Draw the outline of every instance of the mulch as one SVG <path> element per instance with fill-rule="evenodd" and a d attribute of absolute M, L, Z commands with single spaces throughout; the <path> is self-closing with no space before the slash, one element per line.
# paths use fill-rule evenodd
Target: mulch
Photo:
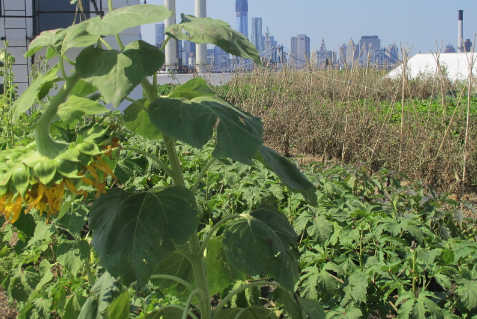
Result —
<path fill-rule="evenodd" d="M 13 319 L 17 318 L 18 314 L 18 313 L 15 308 L 16 307 L 11 306 L 8 301 L 8 298 L 5 292 L 1 287 L 0 290 L 0 319 Z"/>

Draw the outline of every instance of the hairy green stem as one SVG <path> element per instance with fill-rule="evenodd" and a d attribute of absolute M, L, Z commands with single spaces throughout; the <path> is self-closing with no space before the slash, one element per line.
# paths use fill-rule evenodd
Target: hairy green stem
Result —
<path fill-rule="evenodd" d="M 199 306 L 201 313 L 201 318 L 207 319 L 211 318 L 210 297 L 206 270 L 205 267 L 205 260 L 204 256 L 197 253 L 194 257 L 191 262 L 193 269 L 196 282 L 198 288 L 203 291 L 203 295 L 200 296 L 199 301 Z M 191 236 L 189 240 L 189 245 L 192 253 L 200 251 L 198 234 L 195 232 Z"/>
<path fill-rule="evenodd" d="M 157 79 L 158 81 L 158 76 L 157 71 L 156 71 L 153 76 L 152 90 L 154 93 L 154 97 L 157 98 L 158 88 Z"/>
<path fill-rule="evenodd" d="M 199 297 L 199 306 L 202 319 L 210 319 L 211 315 L 210 300 L 210 296 L 207 277 L 207 273 L 205 267 L 205 259 L 203 254 L 199 254 L 200 250 L 200 245 L 197 230 L 189 238 L 190 253 L 194 256 L 190 260 L 192 265 L 198 289 L 202 290 L 204 292 Z M 166 148 L 167 153 L 173 174 L 172 176 L 175 185 L 185 187 L 181 164 L 180 163 L 177 152 L 174 138 L 168 136 L 163 133 L 163 138 Z"/>
<path fill-rule="evenodd" d="M 137 101 L 127 97 L 127 98 L 124 99 L 136 105 L 141 107 L 145 112 L 149 112 L 148 111 L 145 106 L 141 103 Z"/>
<path fill-rule="evenodd" d="M 168 188 L 167 186 L 156 186 L 158 187 L 153 187 L 153 188 L 148 190 L 149 192 L 153 192 L 160 191 L 164 190 Z"/>
<path fill-rule="evenodd" d="M 209 241 L 217 230 L 220 227 L 227 222 L 233 219 L 248 217 L 248 214 L 235 214 L 222 219 L 215 225 L 209 230 L 206 236 L 201 245 L 200 250 L 198 254 L 200 255 L 204 255 L 204 253 L 207 247 Z"/>
<path fill-rule="evenodd" d="M 188 289 L 192 291 L 196 290 L 194 289 L 196 288 L 186 281 L 178 277 L 170 275 L 160 274 L 156 274 L 158 275 L 152 275 L 150 279 L 165 279 L 175 281 L 183 285 Z M 137 283 L 138 282 L 134 282 L 129 286 L 131 287 L 135 286 Z"/>
<path fill-rule="evenodd" d="M 194 258 L 194 256 L 192 256 L 192 255 L 181 250 L 176 250 L 175 252 L 181 255 L 187 259 L 192 263 Z"/>
<path fill-rule="evenodd" d="M 105 45 L 109 50 L 112 50 L 111 46 L 101 37 L 100 38 L 101 43 Z"/>
<path fill-rule="evenodd" d="M 200 182 L 205 175 L 209 169 L 215 162 L 217 159 L 215 158 L 211 158 L 202 170 L 194 183 L 192 190 L 193 194 L 194 192 L 194 195 L 197 190 L 200 183 Z"/>
<path fill-rule="evenodd" d="M 115 34 L 115 37 L 117 42 L 120 49 L 121 50 L 125 49 L 124 48 L 124 46 L 118 34 Z M 109 12 L 112 12 L 113 11 L 112 0 L 108 0 L 108 8 Z"/>
<path fill-rule="evenodd" d="M 196 294 L 198 294 L 202 295 L 202 299 L 206 299 L 206 297 L 204 291 L 201 289 L 196 289 L 192 291 L 192 292 L 189 296 L 182 315 L 181 319 L 187 319 L 187 314 L 193 299 L 194 298 Z"/>
<path fill-rule="evenodd" d="M 35 139 L 38 152 L 42 155 L 52 159 L 56 157 L 67 145 L 67 144 L 57 142 L 52 139 L 49 132 L 50 125 L 57 115 L 59 105 L 65 102 L 71 91 L 80 79 L 80 75 L 75 72 L 67 81 L 62 88 L 53 99 L 45 110 L 38 122 L 35 131 Z"/>
<path fill-rule="evenodd" d="M 153 87 L 147 79 L 146 78 L 141 81 L 141 84 L 146 94 L 146 95 L 151 102 L 154 101 L 157 97 L 157 89 L 154 91 Z"/>
<path fill-rule="evenodd" d="M 26 126 L 24 125 L 19 122 L 18 121 L 15 125 L 19 127 L 21 129 L 27 131 L 31 131 L 35 130 L 38 126 L 38 122 L 33 123 L 31 126 Z"/>
<path fill-rule="evenodd" d="M 250 308 L 254 306 L 250 306 L 245 308 L 244 308 L 240 310 L 234 318 L 235 319 L 239 319 L 242 314 Z"/>
<path fill-rule="evenodd" d="M 76 62 L 75 62 L 71 60 L 66 56 L 63 56 L 63 59 L 68 63 L 74 66 L 76 66 Z"/>
<path fill-rule="evenodd" d="M 413 270 L 412 288 L 417 298 L 417 290 L 416 285 L 418 276 L 417 275 L 417 269 L 416 265 L 417 265 L 416 257 L 416 253 L 415 249 L 412 249 L 413 269 Z"/>
<path fill-rule="evenodd" d="M 64 66 L 64 60 L 62 55 L 59 56 L 59 60 L 60 70 L 62 75 L 65 81 L 69 80 L 69 78 L 66 74 Z"/>
<path fill-rule="evenodd" d="M 180 186 L 185 187 L 185 183 L 183 178 L 182 169 L 177 153 L 175 145 L 175 140 L 167 135 L 163 134 L 163 138 L 171 166 L 173 173 L 172 177 L 176 186 Z"/>
<path fill-rule="evenodd" d="M 138 148 L 130 147 L 124 147 L 120 149 L 124 151 L 133 151 L 143 155 L 150 158 L 157 163 L 160 167 L 164 169 L 168 175 L 172 177 L 174 174 L 170 168 L 161 160 L 157 157 L 145 151 Z"/>
<path fill-rule="evenodd" d="M 161 46 L 160 50 L 163 51 L 164 51 L 167 44 L 170 40 L 171 38 L 171 36 L 168 36 L 164 42 Z"/>
<path fill-rule="evenodd" d="M 359 251 L 359 257 L 360 269 L 364 268 L 363 267 L 363 255 L 362 257 L 363 251 L 363 231 L 361 228 L 360 232 L 360 236 Z"/>
<path fill-rule="evenodd" d="M 91 286 L 93 286 L 95 284 L 95 280 L 91 270 L 90 261 L 90 259 L 88 259 L 84 264 L 87 274 L 88 280 Z"/>
<path fill-rule="evenodd" d="M 177 305 L 166 305 L 162 307 L 157 311 L 159 312 L 163 311 L 165 309 L 172 308 L 176 309 L 180 309 L 181 311 L 185 311 L 183 310 L 187 308 Z M 198 319 L 198 318 L 192 311 L 188 310 L 188 314 L 194 319 Z"/>
<path fill-rule="evenodd" d="M 120 40 L 120 36 L 117 34 L 115 34 L 115 37 L 119 47 L 121 51 L 124 50 L 124 46 L 121 39 Z"/>
<path fill-rule="evenodd" d="M 223 299 L 220 302 L 217 306 L 212 317 L 212 319 L 216 319 L 222 309 L 232 297 L 245 290 L 252 287 L 259 286 L 272 286 L 285 290 L 280 284 L 273 282 L 263 281 L 260 281 L 252 283 L 245 285 L 244 285 L 236 289 L 231 292 Z"/>

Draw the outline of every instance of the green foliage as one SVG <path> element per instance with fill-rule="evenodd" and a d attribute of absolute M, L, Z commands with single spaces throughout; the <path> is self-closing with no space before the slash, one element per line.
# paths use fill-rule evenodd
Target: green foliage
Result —
<path fill-rule="evenodd" d="M 239 32 L 233 29 L 226 23 L 222 21 L 208 18 L 197 18 L 193 16 L 181 14 L 182 20 L 180 24 L 172 25 L 166 28 L 166 33 L 178 40 L 185 40 L 197 43 L 202 43 L 215 44 L 228 53 L 240 57 L 252 59 L 256 64 L 261 65 L 260 56 L 254 45 L 250 43 L 246 37 Z"/>
<path fill-rule="evenodd" d="M 389 170 L 370 177 L 362 167 L 348 171 L 337 167 L 311 177 L 318 184 L 318 206 L 306 207 L 297 214 L 293 223 L 295 230 L 301 237 L 301 275 L 299 287 L 300 295 L 321 302 L 329 310 L 327 318 L 357 318 L 378 312 L 383 315 L 391 312 L 401 318 L 438 318 L 475 315 L 472 273 L 460 269 L 474 269 L 477 260 L 474 225 L 471 218 L 459 218 L 460 204 L 443 195 L 427 194 L 421 186 L 401 186 L 401 182 Z"/>
<path fill-rule="evenodd" d="M 97 199 L 90 214 L 90 224 L 94 232 L 93 245 L 104 266 L 115 277 L 120 277 L 127 286 L 136 279 L 141 287 L 145 285 L 155 269 L 166 256 L 174 250 L 174 244 L 185 244 L 197 227 L 199 220 L 199 215 L 193 195 L 190 191 L 179 186 L 175 186 L 159 192 L 128 193 L 120 189 L 112 189 L 105 195 Z"/>
<path fill-rule="evenodd" d="M 117 36 L 119 50 L 111 50 L 100 37 L 115 34 L 127 28 L 160 21 L 172 14 L 162 6 L 144 5 L 125 7 L 65 29 L 44 32 L 32 42 L 27 57 L 47 47 L 47 59 L 59 55 L 59 63 L 36 77 L 29 89 L 15 103 L 12 118 L 24 129 L 33 131 L 21 145 L 0 152 L 0 200 L 5 219 L 0 252 L 0 278 L 11 302 L 15 299 L 21 318 L 197 318 L 209 319 L 232 318 L 260 319 L 287 316 L 293 319 L 358 318 L 378 312 L 382 316 L 393 310 L 398 317 L 425 317 L 476 316 L 477 249 L 474 226 L 464 216 L 463 209 L 473 209 L 441 195 L 427 194 L 422 188 L 404 187 L 388 170 L 369 177 L 362 167 L 350 171 L 338 167 L 319 172 L 314 165 L 300 169 L 283 156 L 262 144 L 263 127 L 260 119 L 217 97 L 203 79 L 194 79 L 167 92 L 147 80 L 164 64 L 164 55 L 159 49 L 139 40 L 124 47 Z M 221 21 L 184 16 L 182 23 L 168 27 L 172 37 L 217 45 L 232 54 L 258 61 L 258 51 L 240 34 Z M 132 102 L 123 115 L 105 108 L 106 102 L 118 106 L 139 83 L 144 87 L 146 98 Z M 75 69 L 69 77 L 64 73 L 65 52 L 74 47 L 84 48 L 74 62 Z M 28 117 L 25 110 L 40 105 L 45 107 L 40 113 Z M 52 86 L 65 82 L 54 98 L 47 97 Z M 274 309 L 263 307 L 264 299 L 275 300 Z M 213 297 L 220 302 L 212 307 Z"/>
<path fill-rule="evenodd" d="M 226 173 L 226 166 L 243 172 L 244 168 L 227 160 L 253 165 L 256 153 L 272 171 L 260 166 L 265 174 L 276 174 L 293 190 L 301 192 L 311 202 L 315 201 L 313 185 L 284 158 L 268 149 L 261 149 L 263 129 L 260 119 L 217 97 L 202 78 L 194 79 L 172 90 L 168 96 L 159 96 L 156 81 L 149 83 L 147 76 L 154 76 L 164 63 L 164 55 L 158 48 L 138 40 L 124 47 L 117 33 L 127 28 L 160 21 L 173 14 L 162 6 L 139 5 L 113 10 L 103 17 L 96 17 L 64 29 L 44 32 L 33 41 L 26 56 L 31 56 L 44 47 L 47 51 L 46 61 L 58 55 L 58 63 L 46 72 L 39 72 L 32 84 L 13 106 L 13 123 L 35 133 L 28 146 L 16 147 L 0 152 L 1 199 L 5 224 L 10 227 L 10 240 L 15 232 L 19 239 L 15 246 L 15 254 L 7 249 L 2 267 L 5 271 L 4 285 L 11 299 L 16 300 L 22 317 L 48 318 L 51 314 L 63 318 L 185 317 L 193 309 L 199 310 L 201 318 L 212 318 L 211 296 L 224 293 L 224 300 L 232 300 L 237 293 L 248 301 L 243 309 L 224 309 L 224 302 L 213 313 L 214 318 L 229 316 L 255 318 L 276 317 L 273 312 L 262 307 L 259 287 L 271 280 L 274 287 L 292 294 L 298 277 L 297 237 L 287 218 L 265 192 L 247 195 L 253 198 L 249 205 L 240 206 L 234 215 L 201 214 L 201 208 L 209 205 L 203 195 L 202 180 L 217 160 L 223 162 L 218 174 Z M 169 27 L 173 37 L 180 38 L 183 30 L 188 30 L 191 42 L 217 44 L 228 52 L 260 63 L 257 50 L 245 37 L 221 21 L 184 16 L 183 23 Z M 104 105 L 108 103 L 118 106 L 139 83 L 146 92 L 146 99 L 132 102 L 123 115 L 108 111 Z M 209 161 L 191 175 L 181 149 L 187 145 L 198 148 L 206 147 L 205 153 L 196 159 Z M 27 116 L 26 111 L 39 105 L 44 107 L 38 120 Z M 101 37 L 114 34 L 120 49 L 115 51 Z M 313 311 L 297 305 L 297 315 L 319 318 Z M 83 48 L 74 62 L 70 61 L 65 54 L 71 48 Z M 65 83 L 53 98 L 48 97 L 50 90 L 59 83 Z M 74 71 L 68 76 L 63 68 L 66 61 L 74 66 Z M 274 191 L 280 198 L 278 184 L 276 180 Z M 258 282 L 248 282 L 252 275 Z M 126 151 L 138 154 L 131 158 Z"/>
<path fill-rule="evenodd" d="M 98 88 L 101 92 L 106 102 L 112 103 L 116 108 L 146 76 L 151 76 L 157 72 L 164 62 L 165 56 L 158 48 L 140 40 L 127 45 L 122 51 L 112 50 L 107 50 L 91 47 L 84 49 L 79 55 L 77 59 L 78 64 L 76 70 L 82 79 Z"/>

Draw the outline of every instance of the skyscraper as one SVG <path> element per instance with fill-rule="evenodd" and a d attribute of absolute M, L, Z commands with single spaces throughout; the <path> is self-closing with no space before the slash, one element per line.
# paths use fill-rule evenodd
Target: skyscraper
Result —
<path fill-rule="evenodd" d="M 347 46 L 346 58 L 346 62 L 348 65 L 352 65 L 357 57 L 355 53 L 356 51 L 356 47 L 351 37 L 350 39 Z"/>
<path fill-rule="evenodd" d="M 259 52 L 262 52 L 264 49 L 262 45 L 262 18 L 252 18 L 252 26 L 251 43 L 254 44 Z"/>
<path fill-rule="evenodd" d="M 362 36 L 359 42 L 359 48 L 361 56 L 367 56 L 369 51 L 369 54 L 375 50 L 376 50 L 380 49 L 381 45 L 380 44 L 380 40 L 378 36 Z"/>
<path fill-rule="evenodd" d="M 236 11 L 237 27 L 237 31 L 238 31 L 243 34 L 248 38 L 248 0 L 236 0 Z"/>
<path fill-rule="evenodd" d="M 160 23 L 155 25 L 155 41 L 156 41 L 155 45 L 161 45 L 165 39 L 165 27 L 164 23 Z"/>
<path fill-rule="evenodd" d="M 326 50 L 326 46 L 324 40 L 324 38 L 322 38 L 320 48 L 316 53 L 316 62 L 318 66 L 326 66 L 330 64 L 334 64 L 335 62 L 335 57 L 336 53 L 332 51 L 328 51 Z"/>
<path fill-rule="evenodd" d="M 299 67 L 304 66 L 310 57 L 310 38 L 304 34 L 300 34 L 295 37 L 291 37 L 291 52 L 293 59 L 294 64 Z"/>
<path fill-rule="evenodd" d="M 264 45 L 265 43 L 264 51 L 269 51 L 265 56 L 269 63 L 270 62 L 276 63 L 277 62 L 277 50 L 272 50 L 272 49 L 277 47 L 277 41 L 274 40 L 274 36 L 271 36 L 268 27 L 267 28 L 267 32 L 266 30 Z"/>
<path fill-rule="evenodd" d="M 346 64 L 347 47 L 346 44 L 343 43 L 339 48 L 339 64 L 344 65 L 342 64 Z"/>

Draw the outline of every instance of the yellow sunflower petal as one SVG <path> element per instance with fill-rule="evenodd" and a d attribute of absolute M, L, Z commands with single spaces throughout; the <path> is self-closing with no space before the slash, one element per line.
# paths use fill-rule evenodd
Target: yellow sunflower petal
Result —
<path fill-rule="evenodd" d="M 7 223 L 14 223 L 19 217 L 21 212 L 22 206 L 22 199 L 19 195 L 14 199 L 13 200 L 14 196 L 13 194 L 9 194 L 8 199 L 6 202 L 2 213 L 4 214 L 7 220 Z"/>
<path fill-rule="evenodd" d="M 99 177 L 93 166 L 89 165 L 85 167 L 87 168 L 87 170 L 93 175 L 94 179 L 98 182 L 100 182 Z"/>

